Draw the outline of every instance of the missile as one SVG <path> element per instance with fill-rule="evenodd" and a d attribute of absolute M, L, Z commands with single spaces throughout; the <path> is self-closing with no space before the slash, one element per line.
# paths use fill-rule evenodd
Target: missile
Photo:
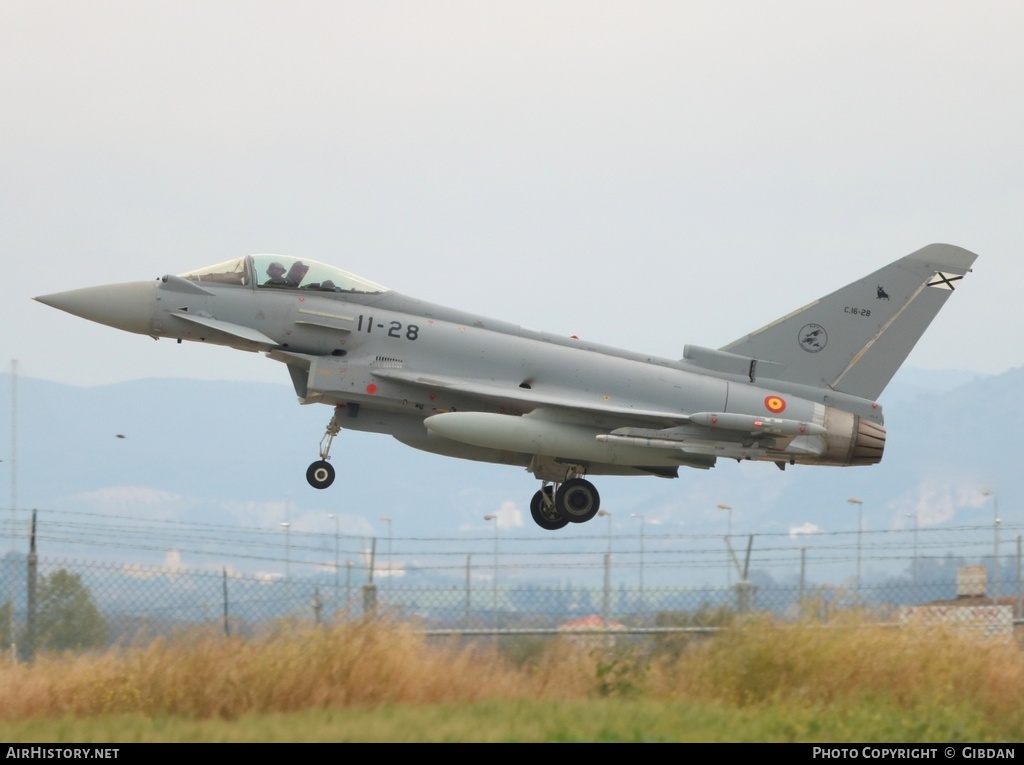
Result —
<path fill-rule="evenodd" d="M 820 425 L 789 419 L 762 417 L 744 414 L 699 412 L 689 415 L 689 421 L 700 425 L 753 433 L 766 433 L 786 436 L 825 435 L 827 431 Z"/>
<path fill-rule="evenodd" d="M 748 460 L 761 459 L 767 452 L 766 448 L 754 446 L 747 446 L 737 442 L 713 441 L 705 439 L 690 439 L 684 440 L 610 434 L 601 434 L 596 437 L 598 441 L 611 444 L 628 445 L 650 448 L 673 450 L 690 454 Z"/>

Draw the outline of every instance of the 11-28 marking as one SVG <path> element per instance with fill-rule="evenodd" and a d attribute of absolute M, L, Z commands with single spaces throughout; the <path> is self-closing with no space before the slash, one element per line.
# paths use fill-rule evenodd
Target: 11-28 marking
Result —
<path fill-rule="evenodd" d="M 386 336 L 398 339 L 404 338 L 408 340 L 414 341 L 418 339 L 420 328 L 415 324 L 404 325 L 400 322 L 395 320 L 389 321 L 386 327 L 383 323 L 374 324 L 373 316 L 364 317 L 361 313 L 358 317 L 357 331 L 361 332 L 365 330 L 367 334 L 371 334 L 375 327 L 381 330 L 387 329 Z"/>

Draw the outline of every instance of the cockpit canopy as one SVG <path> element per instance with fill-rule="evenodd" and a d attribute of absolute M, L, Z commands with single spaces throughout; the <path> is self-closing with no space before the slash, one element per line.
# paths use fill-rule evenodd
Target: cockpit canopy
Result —
<path fill-rule="evenodd" d="M 252 255 L 182 274 L 182 278 L 203 283 L 246 286 L 254 285 L 259 288 L 302 289 L 329 292 L 386 293 L 387 288 L 340 269 L 311 260 L 292 258 L 280 255 Z"/>

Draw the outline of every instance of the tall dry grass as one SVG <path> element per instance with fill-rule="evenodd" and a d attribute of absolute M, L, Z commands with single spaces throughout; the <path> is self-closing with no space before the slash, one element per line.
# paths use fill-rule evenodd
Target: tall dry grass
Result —
<path fill-rule="evenodd" d="M 1017 646 L 976 641 L 959 634 L 932 629 L 880 629 L 855 618 L 824 627 L 763 620 L 751 620 L 711 639 L 695 641 L 684 650 L 658 654 L 646 640 L 612 650 L 595 650 L 567 639 L 554 641 L 534 660 L 512 663 L 488 643 L 470 647 L 432 644 L 408 628 L 384 622 L 346 622 L 323 628 L 286 627 L 261 638 L 228 638 L 207 632 L 94 655 L 45 655 L 31 665 L 0 664 L 0 720 L 138 712 L 150 717 L 235 718 L 247 714 L 390 704 L 474 703 L 489 700 L 583 699 L 613 697 L 701 701 L 730 706 L 780 705 L 821 708 L 868 703 L 882 708 L 916 710 L 963 708 L 1024 731 L 1024 661 Z"/>
<path fill-rule="evenodd" d="M 242 714 L 392 703 L 472 702 L 489 699 L 560 697 L 573 694 L 572 661 L 560 662 L 556 672 L 523 672 L 510 668 L 488 648 L 432 647 L 406 627 L 379 622 L 359 621 L 318 628 L 281 626 L 275 633 L 259 638 L 229 638 L 210 632 L 200 632 L 139 647 L 125 647 L 94 655 L 42 655 L 31 665 L 0 664 L 0 720 L 31 717 L 139 712 L 150 716 L 169 715 L 234 718 Z"/>
<path fill-rule="evenodd" d="M 741 706 L 768 703 L 802 704 L 820 707 L 873 701 L 890 708 L 918 710 L 964 708 L 1019 729 L 1024 725 L 1024 658 L 1016 643 L 982 640 L 961 630 L 909 625 L 898 628 L 872 625 L 862 616 L 851 614 L 823 626 L 809 623 L 795 625 L 766 618 L 750 621 L 686 651 L 677 662 L 666 663 L 650 673 L 647 691 L 656 695 L 675 694 Z"/>

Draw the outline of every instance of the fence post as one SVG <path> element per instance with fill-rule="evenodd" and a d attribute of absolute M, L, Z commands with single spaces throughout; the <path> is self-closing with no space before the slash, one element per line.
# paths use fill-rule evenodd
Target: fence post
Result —
<path fill-rule="evenodd" d="M 800 572 L 798 598 L 798 615 L 802 616 L 805 598 L 806 574 L 806 547 L 800 547 Z"/>
<path fill-rule="evenodd" d="M 228 589 L 226 565 L 222 569 L 222 585 L 223 607 L 223 628 L 225 637 L 230 637 L 229 620 L 229 612 Z"/>
<path fill-rule="evenodd" d="M 363 614 L 369 616 L 375 616 L 377 607 L 377 593 L 375 584 L 371 583 L 362 586 L 363 598 Z"/>
<path fill-rule="evenodd" d="M 611 553 L 604 553 L 604 575 L 603 598 L 602 609 L 603 627 L 606 631 L 608 630 L 610 615 L 610 593 L 611 571 Z"/>
<path fill-rule="evenodd" d="M 1017 549 L 1016 553 L 1017 561 L 1017 600 L 1015 614 L 1015 618 L 1021 618 L 1024 613 L 1022 610 L 1022 535 L 1017 535 Z"/>
<path fill-rule="evenodd" d="M 351 578 L 352 570 L 352 560 L 346 560 L 346 586 L 345 612 L 347 616 L 349 610 L 352 606 Z"/>
<path fill-rule="evenodd" d="M 314 613 L 314 622 L 318 627 L 322 622 L 323 601 L 319 593 L 319 589 L 317 586 L 314 590 L 314 594 L 312 600 L 312 606 Z"/>
<path fill-rule="evenodd" d="M 36 538 L 36 515 L 37 511 L 33 508 L 30 535 L 30 546 L 27 561 L 27 614 L 26 637 L 24 652 L 24 659 L 29 662 L 33 661 L 36 646 L 37 588 L 37 563 Z"/>
<path fill-rule="evenodd" d="M 471 618 L 471 565 L 472 553 L 467 554 L 466 563 L 466 598 L 464 619 L 464 623 L 468 626 Z"/>

